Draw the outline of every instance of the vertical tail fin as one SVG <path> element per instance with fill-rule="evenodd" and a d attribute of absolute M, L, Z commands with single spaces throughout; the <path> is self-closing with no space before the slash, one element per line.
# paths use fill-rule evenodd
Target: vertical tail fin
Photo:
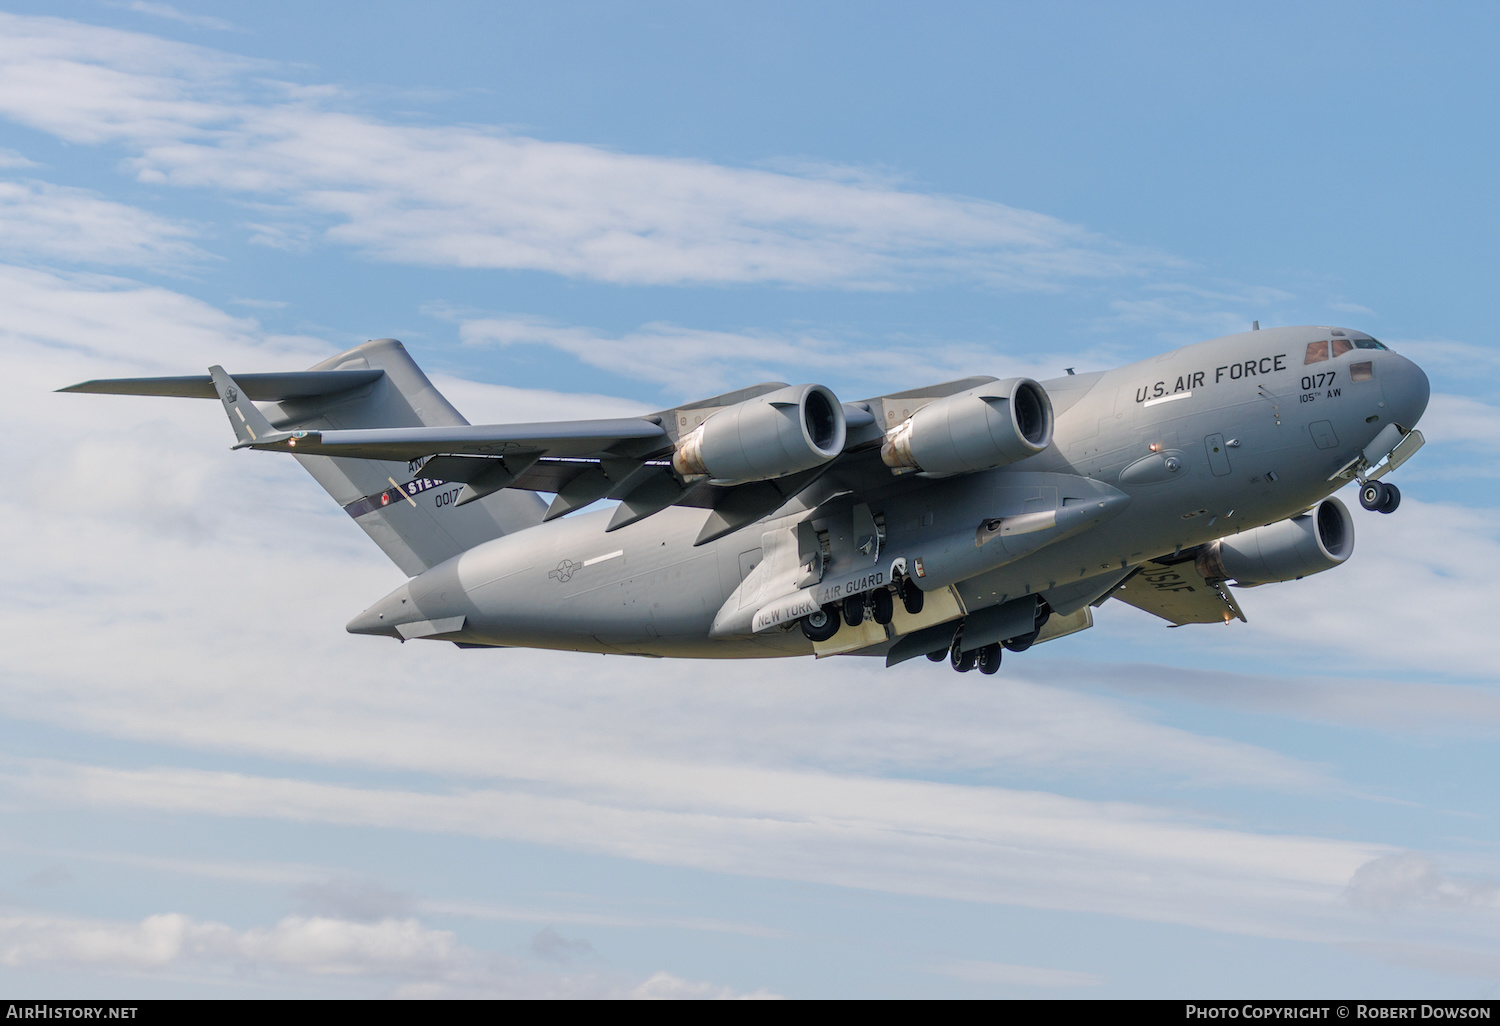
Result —
<path fill-rule="evenodd" d="M 412 576 L 481 543 L 540 523 L 546 504 L 533 492 L 505 489 L 457 507 L 454 502 L 463 486 L 422 478 L 420 462 L 395 462 L 296 454 L 295 458 L 407 575 Z M 398 340 L 378 338 L 309 368 L 313 371 L 373 369 L 385 372 L 372 382 L 339 393 L 284 399 L 268 409 L 268 421 L 276 431 L 464 425 L 468 423 L 432 384 Z"/>
<path fill-rule="evenodd" d="M 236 449 L 273 436 L 274 429 L 251 400 L 221 366 L 209 367 L 211 380 L 219 396 L 237 439 Z"/>

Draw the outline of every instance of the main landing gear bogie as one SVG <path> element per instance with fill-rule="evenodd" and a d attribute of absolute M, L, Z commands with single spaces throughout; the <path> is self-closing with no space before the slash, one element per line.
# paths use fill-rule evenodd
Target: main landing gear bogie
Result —
<path fill-rule="evenodd" d="M 992 675 L 999 671 L 1004 651 L 1023 652 L 1030 648 L 1036 641 L 1052 613 L 1051 607 L 1045 602 L 1038 602 L 1033 629 L 1025 634 L 966 650 L 962 647 L 964 642 L 961 630 L 949 649 L 927 654 L 931 661 L 942 661 L 946 656 L 954 670 L 964 672 L 977 668 L 986 675 Z"/>
<path fill-rule="evenodd" d="M 956 645 L 945 653 L 941 650 L 928 656 L 929 660 L 940 661 L 946 655 L 953 669 L 959 672 L 968 672 L 976 668 L 985 675 L 992 675 L 999 671 L 1003 654 L 1003 649 L 1000 643 L 991 643 L 976 649 L 962 650 Z"/>
<path fill-rule="evenodd" d="M 1399 507 L 1401 499 L 1400 490 L 1394 485 L 1379 481 L 1363 481 L 1359 491 L 1359 500 L 1362 507 L 1367 510 L 1388 514 L 1393 513 Z"/>
<path fill-rule="evenodd" d="M 829 641 L 838 631 L 841 622 L 851 628 L 860 626 L 867 617 L 882 626 L 890 624 L 894 618 L 896 596 L 900 596 L 903 607 L 909 614 L 915 615 L 923 609 L 924 594 L 908 580 L 901 579 L 895 589 L 881 588 L 865 594 L 851 596 L 839 603 L 831 603 L 803 618 L 801 622 L 802 631 L 808 639 L 817 642 Z"/>
<path fill-rule="evenodd" d="M 801 619 L 801 628 L 804 636 L 815 642 L 829 641 L 838 631 L 841 623 L 852 628 L 857 627 L 867 618 L 882 626 L 890 624 L 895 617 L 895 604 L 898 596 L 905 611 L 912 616 L 922 613 L 925 603 L 925 594 L 908 578 L 899 576 L 894 587 L 884 587 L 864 594 L 852 596 L 840 602 L 830 603 Z M 944 658 L 940 652 L 936 658 Z"/>
<path fill-rule="evenodd" d="M 851 627 L 858 627 L 866 617 L 866 607 L 862 595 L 844 600 L 842 605 L 844 623 Z"/>
<path fill-rule="evenodd" d="M 953 669 L 958 672 L 968 672 L 976 667 L 978 659 L 978 650 L 970 650 L 964 651 L 955 645 L 950 651 L 950 663 Z"/>

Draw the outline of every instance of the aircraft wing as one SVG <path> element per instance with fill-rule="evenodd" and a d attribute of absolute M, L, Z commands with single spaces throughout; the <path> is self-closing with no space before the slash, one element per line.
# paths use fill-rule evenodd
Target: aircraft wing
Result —
<path fill-rule="evenodd" d="M 558 458 L 607 458 L 620 455 L 619 449 L 648 452 L 668 446 L 668 435 L 659 424 L 640 418 L 612 419 L 493 425 L 468 425 L 283 432 L 247 447 L 303 454 L 383 460 L 414 460 L 438 454 L 493 456 L 528 454 Z"/>
<path fill-rule="evenodd" d="M 903 421 L 924 404 L 993 379 L 985 377 L 968 378 L 842 405 L 847 434 L 843 453 L 823 465 L 779 478 L 732 485 L 682 478 L 669 464 L 678 440 L 717 413 L 785 386 L 782 382 L 761 383 L 644 417 L 538 423 L 341 429 L 297 428 L 310 422 L 296 403 L 316 410 L 311 401 L 375 384 L 384 372 L 378 369 L 249 374 L 232 377 L 216 366 L 209 375 L 87 381 L 60 391 L 221 399 L 240 447 L 318 456 L 412 463 L 415 477 L 465 484 L 455 503 L 463 505 L 503 488 L 520 488 L 556 494 L 544 518 L 549 520 L 606 498 L 620 503 L 606 530 L 615 530 L 676 504 L 712 510 L 694 544 L 707 543 L 771 513 L 852 456 L 876 451 L 889 425 Z M 253 402 L 287 402 L 280 426 L 273 426 Z M 883 466 L 877 476 L 890 476 Z"/>
<path fill-rule="evenodd" d="M 611 419 L 501 425 L 477 425 L 259 433 L 246 448 L 382 460 L 410 461 L 439 453 L 486 455 L 527 454 L 566 458 L 600 458 L 618 454 L 621 448 L 644 452 L 667 447 L 669 440 L 660 423 L 640 418 Z M 247 399 L 260 402 L 292 400 L 326 396 L 373 384 L 385 374 L 381 369 L 362 369 L 225 375 L 226 386 Z M 90 380 L 58 390 L 66 392 L 199 398 L 221 398 L 212 374 L 206 375 Z"/>
<path fill-rule="evenodd" d="M 1148 561 L 1110 593 L 1113 597 L 1166 620 L 1174 627 L 1194 623 L 1227 623 L 1232 619 L 1247 620 L 1226 583 L 1206 580 L 1197 570 L 1194 559 L 1190 556 L 1166 562 Z"/>

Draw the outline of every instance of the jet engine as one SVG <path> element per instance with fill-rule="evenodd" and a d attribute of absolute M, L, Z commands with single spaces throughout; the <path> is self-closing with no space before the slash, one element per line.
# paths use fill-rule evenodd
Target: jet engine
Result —
<path fill-rule="evenodd" d="M 999 467 L 1039 453 L 1051 443 L 1054 421 L 1053 407 L 1045 390 L 1032 379 L 1016 378 L 989 383 L 933 402 L 918 409 L 912 416 L 887 434 L 880 453 L 884 463 L 894 469 L 916 469 L 934 476 L 965 474 Z"/>
<path fill-rule="evenodd" d="M 1235 580 L 1240 587 L 1297 579 L 1338 566 L 1348 559 L 1354 548 L 1354 531 L 1352 517 L 1340 500 L 1329 496 L 1305 514 L 1239 534 L 1223 538 L 1202 546 L 1196 558 L 1196 569 L 1206 580 Z"/>
<path fill-rule="evenodd" d="M 707 475 L 717 484 L 734 484 L 775 479 L 822 466 L 843 451 L 847 429 L 841 402 L 824 385 L 808 384 L 783 388 L 721 410 L 678 441 L 671 465 L 684 477 Z"/>

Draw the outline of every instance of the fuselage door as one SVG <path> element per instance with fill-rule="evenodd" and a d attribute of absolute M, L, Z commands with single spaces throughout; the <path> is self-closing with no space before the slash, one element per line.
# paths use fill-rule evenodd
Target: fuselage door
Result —
<path fill-rule="evenodd" d="M 1231 473 L 1231 468 L 1224 436 L 1220 434 L 1213 434 L 1205 437 L 1205 447 L 1212 474 L 1216 476 L 1225 476 Z"/>

